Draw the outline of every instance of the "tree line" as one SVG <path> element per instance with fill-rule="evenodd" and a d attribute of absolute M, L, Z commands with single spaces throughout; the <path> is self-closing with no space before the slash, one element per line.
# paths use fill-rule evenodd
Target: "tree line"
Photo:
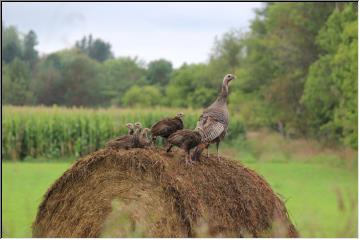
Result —
<path fill-rule="evenodd" d="M 357 5 L 353 3 L 339 3 L 325 2 L 319 3 L 268 3 L 256 11 L 256 16 L 251 22 L 250 30 L 246 32 L 234 29 L 215 39 L 208 62 L 198 64 L 184 64 L 175 70 L 171 62 L 163 58 L 147 63 L 136 57 L 114 57 L 110 44 L 101 39 L 94 39 L 91 35 L 85 36 L 74 44 L 72 48 L 56 52 L 40 57 L 35 47 L 38 43 L 34 30 L 22 36 L 14 26 L 3 26 L 2 59 L 3 95 L 2 102 L 6 104 L 21 105 L 54 105 L 104 107 L 113 105 L 121 107 L 136 106 L 150 107 L 158 105 L 176 107 L 204 107 L 213 101 L 220 86 L 220 82 L 225 73 L 235 73 L 238 78 L 232 83 L 230 97 L 230 109 L 241 114 L 248 128 L 267 127 L 279 129 L 285 136 L 308 136 L 327 141 L 338 141 L 357 149 Z"/>

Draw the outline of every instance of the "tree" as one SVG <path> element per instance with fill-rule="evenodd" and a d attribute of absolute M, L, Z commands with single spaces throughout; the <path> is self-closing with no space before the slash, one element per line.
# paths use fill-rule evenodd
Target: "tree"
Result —
<path fill-rule="evenodd" d="M 55 104 L 60 105 L 65 104 L 64 96 L 66 92 L 65 80 L 62 71 L 64 65 L 61 53 L 57 52 L 58 53 L 53 53 L 40 60 L 37 66 L 37 70 L 33 78 L 32 83 L 32 89 L 35 95 L 38 104 L 51 105 Z"/>
<path fill-rule="evenodd" d="M 93 44 L 90 48 L 89 56 L 94 59 L 100 62 L 102 62 L 108 59 L 113 58 L 113 54 L 111 51 L 111 45 L 99 39 L 96 39 Z"/>
<path fill-rule="evenodd" d="M 2 75 L 3 80 L 2 91 L 2 100 L 4 104 L 21 105 L 28 105 L 33 103 L 33 94 L 31 90 L 30 92 L 29 85 L 29 80 L 30 70 L 29 65 L 25 62 L 17 58 L 15 58 L 10 64 L 6 64 L 3 66 Z"/>
<path fill-rule="evenodd" d="M 208 67 L 204 64 L 193 64 L 189 65 L 184 65 L 180 68 L 174 71 L 169 84 L 166 89 L 167 101 L 171 106 L 180 107 L 186 107 L 190 106 L 199 107 L 203 107 L 209 104 L 213 101 L 216 96 L 216 88 L 212 87 L 210 79 L 208 72 Z M 217 79 L 217 85 L 220 86 L 219 83 L 219 79 Z M 197 102 L 191 102 L 196 99 Z"/>
<path fill-rule="evenodd" d="M 219 39 L 215 37 L 215 42 L 210 57 L 210 62 L 218 62 L 223 67 L 219 69 L 217 66 L 218 71 L 222 72 L 222 75 L 224 75 L 228 72 L 235 72 L 237 68 L 239 68 L 243 59 L 244 59 L 246 53 L 245 46 L 242 42 L 244 38 L 244 34 L 239 30 L 232 30 L 227 32 Z"/>
<path fill-rule="evenodd" d="M 217 93 L 216 89 L 212 88 L 208 88 L 200 86 L 195 89 L 195 91 L 191 94 L 189 94 L 187 98 L 188 106 L 190 106 L 194 108 L 202 108 L 207 106 L 215 100 L 215 97 Z"/>
<path fill-rule="evenodd" d="M 324 52 L 317 61 L 310 67 L 310 71 L 305 86 L 304 94 L 302 97 L 302 101 L 305 105 L 309 114 L 310 129 L 313 136 L 335 140 L 339 138 L 345 144 L 357 149 L 357 119 L 358 115 L 357 110 L 357 51 L 358 47 L 357 42 L 357 9 L 351 4 L 347 4 L 342 10 L 336 9 L 329 18 L 325 25 L 321 30 L 317 38 L 317 42 Z"/>
<path fill-rule="evenodd" d="M 164 86 L 168 84 L 170 80 L 171 74 L 173 70 L 172 65 L 172 63 L 166 60 L 162 59 L 158 60 L 156 60 L 149 63 L 146 76 L 146 80 L 148 84 L 154 85 L 156 84 L 160 86 Z"/>
<path fill-rule="evenodd" d="M 136 85 L 134 85 L 125 93 L 122 99 L 123 105 L 126 106 L 149 107 L 159 105 L 161 104 L 162 97 L 160 91 L 157 87 L 153 86 L 146 86 L 142 87 L 142 88 Z"/>
<path fill-rule="evenodd" d="M 72 56 L 64 56 L 64 67 L 62 71 L 63 76 L 65 81 L 66 91 L 64 95 L 64 100 L 65 105 L 72 106 L 93 106 L 101 103 L 102 97 L 98 90 L 100 89 L 99 74 L 99 64 L 85 55 L 74 53 L 69 52 L 68 54 Z"/>
<path fill-rule="evenodd" d="M 71 50 L 67 50 L 52 54 L 51 54 L 40 62 L 38 71 L 34 81 L 33 87 L 35 90 L 38 101 L 38 103 L 49 105 L 55 104 L 71 106 L 95 106 L 100 104 L 104 101 L 100 91 L 100 79 L 99 74 L 101 73 L 99 63 L 91 59 L 87 56 L 81 53 Z"/>
<path fill-rule="evenodd" d="M 12 26 L 8 26 L 10 27 L 4 27 L 2 31 L 3 35 L 2 48 L 2 61 L 6 64 L 12 62 L 17 56 L 20 60 L 22 56 L 21 51 L 21 42 L 18 31 L 17 31 L 16 27 Z"/>
<path fill-rule="evenodd" d="M 33 31 L 31 30 L 25 35 L 24 40 L 24 46 L 23 59 L 28 62 L 29 62 L 31 67 L 33 68 L 35 64 L 38 60 L 38 53 L 35 47 L 38 43 L 36 33 Z"/>
<path fill-rule="evenodd" d="M 141 65 L 140 61 L 136 58 L 122 57 L 124 58 L 120 58 L 108 60 L 103 63 L 102 86 L 101 91 L 104 96 L 110 101 L 114 104 L 121 106 L 122 104 L 122 98 L 125 93 L 131 86 L 136 85 L 141 85 L 145 84 L 145 78 L 146 70 Z"/>
<path fill-rule="evenodd" d="M 86 54 L 91 58 L 100 62 L 113 58 L 113 54 L 111 50 L 111 46 L 110 43 L 105 42 L 101 39 L 97 39 L 93 40 L 93 38 L 91 34 L 88 37 L 84 36 L 81 40 L 76 42 L 74 47 L 78 49 L 82 52 Z"/>
<path fill-rule="evenodd" d="M 246 57 L 242 68 L 246 70 L 242 75 L 239 86 L 243 93 L 256 95 L 258 100 L 263 101 L 263 105 L 272 109 L 272 115 L 266 114 L 264 116 L 270 117 L 273 124 L 280 122 L 289 130 L 296 132 L 298 134 L 306 134 L 307 129 L 306 112 L 300 100 L 302 96 L 305 82 L 309 67 L 318 57 L 320 50 L 315 41 L 317 34 L 335 7 L 335 3 L 275 3 L 266 5 L 263 9 L 257 13 L 257 17 L 252 23 L 248 39 L 244 40 L 246 47 Z"/>

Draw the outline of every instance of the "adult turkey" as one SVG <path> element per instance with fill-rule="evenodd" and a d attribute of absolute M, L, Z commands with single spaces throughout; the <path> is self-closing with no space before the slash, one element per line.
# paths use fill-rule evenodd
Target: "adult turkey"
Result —
<path fill-rule="evenodd" d="M 202 129 L 198 126 L 195 130 L 191 130 L 187 129 L 179 130 L 169 136 L 167 140 L 170 145 L 167 149 L 167 152 L 171 152 L 170 151 L 173 146 L 176 146 L 186 151 L 185 163 L 187 164 L 191 164 L 190 151 L 192 149 L 201 143 L 201 135 Z"/>
<path fill-rule="evenodd" d="M 183 129 L 183 123 L 182 118 L 183 120 L 184 114 L 182 113 L 177 113 L 175 117 L 173 118 L 167 118 L 163 119 L 156 123 L 151 127 L 152 141 L 154 144 L 158 136 L 160 136 L 166 139 L 173 133 L 179 130 Z"/>
<path fill-rule="evenodd" d="M 227 132 L 229 121 L 229 115 L 227 107 L 227 99 L 229 91 L 229 84 L 232 80 L 236 78 L 233 74 L 228 74 L 224 77 L 221 90 L 216 100 L 207 108 L 203 112 L 197 124 L 203 131 L 201 132 L 202 136 L 201 142 L 195 149 L 191 160 L 198 160 L 200 157 L 203 149 L 207 149 L 211 143 L 216 143 L 217 151 L 217 156 L 219 160 L 219 146 L 220 142 L 225 136 Z"/>

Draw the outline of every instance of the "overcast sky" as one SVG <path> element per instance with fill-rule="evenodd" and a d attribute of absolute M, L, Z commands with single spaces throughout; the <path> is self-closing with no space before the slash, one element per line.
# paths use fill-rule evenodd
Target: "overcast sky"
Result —
<path fill-rule="evenodd" d="M 241 29 L 245 32 L 249 26 L 249 21 L 255 17 L 254 9 L 260 7 L 262 3 L 137 3 L 43 3 L 39 2 L 31 3 L 3 2 L 2 19 L 6 26 L 15 25 L 21 32 L 25 33 L 32 29 L 37 33 L 39 42 L 37 49 L 42 53 L 48 53 L 73 46 L 76 40 L 80 39 L 86 34 L 91 34 L 96 38 L 100 38 L 111 43 L 115 56 L 137 56 L 147 62 L 161 58 L 169 59 L 178 68 L 183 62 L 192 63 L 205 62 L 208 58 L 215 36 L 220 36 L 231 29 Z"/>

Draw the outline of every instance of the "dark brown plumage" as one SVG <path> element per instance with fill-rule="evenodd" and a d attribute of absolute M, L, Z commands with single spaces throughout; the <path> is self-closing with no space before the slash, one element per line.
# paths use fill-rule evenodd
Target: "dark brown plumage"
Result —
<path fill-rule="evenodd" d="M 119 149 L 128 149 L 135 148 L 138 144 L 138 136 L 134 135 L 125 135 L 111 140 L 107 142 L 105 146 L 106 148 Z"/>
<path fill-rule="evenodd" d="M 201 143 L 201 135 L 199 132 L 200 129 L 192 130 L 186 129 L 182 129 L 184 130 L 179 130 L 172 134 L 171 134 L 167 140 L 170 145 L 167 150 L 168 153 L 174 145 L 186 151 L 187 154 L 185 160 L 186 163 L 189 164 L 192 162 L 190 158 L 190 150 L 195 147 L 199 144 Z"/>
<path fill-rule="evenodd" d="M 155 143 L 157 137 L 160 136 L 166 139 L 173 133 L 179 130 L 183 129 L 183 123 L 182 119 L 184 115 L 182 113 L 178 113 L 175 118 L 168 118 L 161 120 L 153 125 L 151 129 L 152 139 L 153 143 Z"/>
<path fill-rule="evenodd" d="M 147 128 L 142 129 L 140 123 L 136 123 L 135 125 L 135 129 L 132 135 L 126 135 L 113 139 L 106 143 L 106 148 L 121 149 L 142 148 L 149 146 L 151 143 L 147 136 L 147 132 L 150 130 Z"/>
<path fill-rule="evenodd" d="M 197 126 L 202 129 L 202 137 L 201 144 L 195 149 L 192 158 L 194 160 L 198 160 L 204 148 L 208 149 L 210 143 L 216 143 L 217 149 L 217 155 L 219 159 L 219 145 L 221 140 L 225 137 L 227 130 L 229 122 L 229 115 L 227 107 L 228 88 L 229 82 L 233 80 L 235 76 L 231 74 L 228 74 L 224 77 L 221 90 L 215 102 L 206 109 L 204 111 L 200 117 Z"/>

